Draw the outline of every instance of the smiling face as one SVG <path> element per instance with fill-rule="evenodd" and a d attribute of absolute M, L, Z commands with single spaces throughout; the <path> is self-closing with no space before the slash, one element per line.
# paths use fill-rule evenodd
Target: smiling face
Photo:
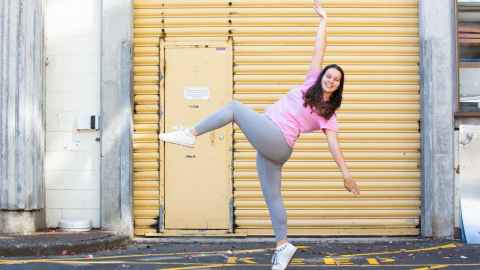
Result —
<path fill-rule="evenodd" d="M 325 92 L 330 94 L 336 91 L 338 88 L 340 84 L 342 77 L 342 75 L 340 71 L 334 68 L 329 68 L 325 73 L 321 81 L 322 87 Z"/>
<path fill-rule="evenodd" d="M 334 115 L 336 110 L 341 107 L 343 96 L 343 91 L 345 80 L 344 70 L 339 66 L 335 64 L 331 64 L 324 67 L 321 71 L 315 82 L 306 92 L 303 98 L 304 102 L 303 107 L 309 107 L 319 115 L 329 120 L 333 114 Z"/>

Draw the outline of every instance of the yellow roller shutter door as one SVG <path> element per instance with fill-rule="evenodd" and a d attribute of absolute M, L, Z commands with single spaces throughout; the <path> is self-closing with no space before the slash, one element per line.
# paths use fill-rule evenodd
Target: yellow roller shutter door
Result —
<path fill-rule="evenodd" d="M 419 162 L 420 135 L 419 130 L 420 108 L 419 80 L 418 7 L 417 0 L 323 0 L 329 16 L 328 29 L 328 46 L 324 64 L 336 63 L 344 67 L 346 74 L 344 102 L 338 116 L 341 131 L 339 137 L 346 160 L 362 190 L 361 196 L 355 198 L 343 189 L 341 175 L 331 157 L 323 134 L 317 133 L 302 135 L 289 162 L 284 167 L 282 189 L 288 214 L 290 235 L 418 235 L 421 189 Z M 135 0 L 134 40 L 135 150 L 134 209 L 136 235 L 157 231 L 149 225 L 155 224 L 161 208 L 160 150 L 156 135 L 158 131 L 161 83 L 160 39 L 165 37 L 189 40 L 204 40 L 209 38 L 231 36 L 234 43 L 234 97 L 260 112 L 292 87 L 301 83 L 308 68 L 318 19 L 313 11 L 311 0 L 284 1 L 280 0 L 234 0 L 230 1 L 210 0 L 201 1 L 183 0 Z M 234 167 L 233 171 L 235 232 L 249 234 L 273 234 L 255 170 L 255 153 L 239 129 L 234 127 Z"/>

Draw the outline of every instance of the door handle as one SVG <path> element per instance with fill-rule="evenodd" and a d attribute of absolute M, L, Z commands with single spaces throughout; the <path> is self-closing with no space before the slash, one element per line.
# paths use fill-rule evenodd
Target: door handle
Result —
<path fill-rule="evenodd" d="M 199 107 L 199 105 L 194 104 L 192 105 L 188 105 L 189 108 L 198 109 Z"/>
<path fill-rule="evenodd" d="M 189 158 L 196 158 L 196 155 L 192 154 L 194 155 L 187 155 L 184 157 Z"/>

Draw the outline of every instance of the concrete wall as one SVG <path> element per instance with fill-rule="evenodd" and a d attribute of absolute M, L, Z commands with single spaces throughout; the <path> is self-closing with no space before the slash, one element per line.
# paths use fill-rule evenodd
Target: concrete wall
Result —
<path fill-rule="evenodd" d="M 457 88 L 456 38 L 456 20 L 455 16 L 456 2 L 451 0 L 419 0 L 420 24 L 422 90 L 422 170 L 423 174 L 422 219 L 422 235 L 427 236 L 452 238 L 454 234 L 454 195 L 455 191 L 454 172 L 454 120 L 453 116 L 455 99 Z"/>
<path fill-rule="evenodd" d="M 47 121 L 46 154 L 46 203 L 47 223 L 48 227 L 56 227 L 61 219 L 89 219 L 94 227 L 100 227 L 100 143 L 96 140 L 100 135 L 100 131 L 85 129 L 78 130 L 81 121 L 89 121 L 89 115 L 100 115 L 100 67 L 101 1 L 95 0 L 47 0 L 46 11 L 46 52 L 48 60 L 48 65 L 46 69 L 47 101 L 46 107 Z"/>
<path fill-rule="evenodd" d="M 101 203 L 101 217 L 102 227 L 122 234 L 133 235 L 132 202 L 132 144 L 133 130 L 131 88 L 132 66 L 131 62 L 132 58 L 133 13 L 132 0 L 102 0 L 102 19 L 101 98 L 102 127 L 101 142 L 101 188 L 102 192 Z"/>
<path fill-rule="evenodd" d="M 1 0 L 0 5 L 0 232 L 32 232 L 41 225 L 44 203 L 44 142 L 45 138 L 44 95 L 44 4 L 42 0 Z"/>

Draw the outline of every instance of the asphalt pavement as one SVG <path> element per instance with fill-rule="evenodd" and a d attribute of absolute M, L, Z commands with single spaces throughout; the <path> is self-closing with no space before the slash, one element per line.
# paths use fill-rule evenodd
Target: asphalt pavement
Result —
<path fill-rule="evenodd" d="M 71 254 L 77 253 L 94 252 L 110 249 L 114 249 L 125 246 L 131 241 L 128 236 L 117 235 L 113 233 L 105 231 L 94 230 L 87 232 L 63 232 L 55 230 L 51 230 L 48 232 L 39 232 L 27 235 L 11 234 L 0 234 L 0 257 L 37 256 Z"/>
<path fill-rule="evenodd" d="M 41 257 L 0 257 L 0 269 L 61 269 L 139 269 L 146 270 L 167 269 L 171 270 L 194 269 L 270 269 L 270 259 L 273 251 L 271 242 L 261 239 L 205 239 L 199 240 L 182 238 L 176 239 L 142 240 L 120 249 L 93 253 L 86 253 Z M 382 239 L 368 238 L 366 239 L 335 240 L 313 239 L 292 239 L 294 244 L 300 248 L 288 269 L 404 269 L 419 270 L 442 269 L 480 269 L 480 245 L 466 245 L 462 242 L 451 240 L 407 239 Z"/>

